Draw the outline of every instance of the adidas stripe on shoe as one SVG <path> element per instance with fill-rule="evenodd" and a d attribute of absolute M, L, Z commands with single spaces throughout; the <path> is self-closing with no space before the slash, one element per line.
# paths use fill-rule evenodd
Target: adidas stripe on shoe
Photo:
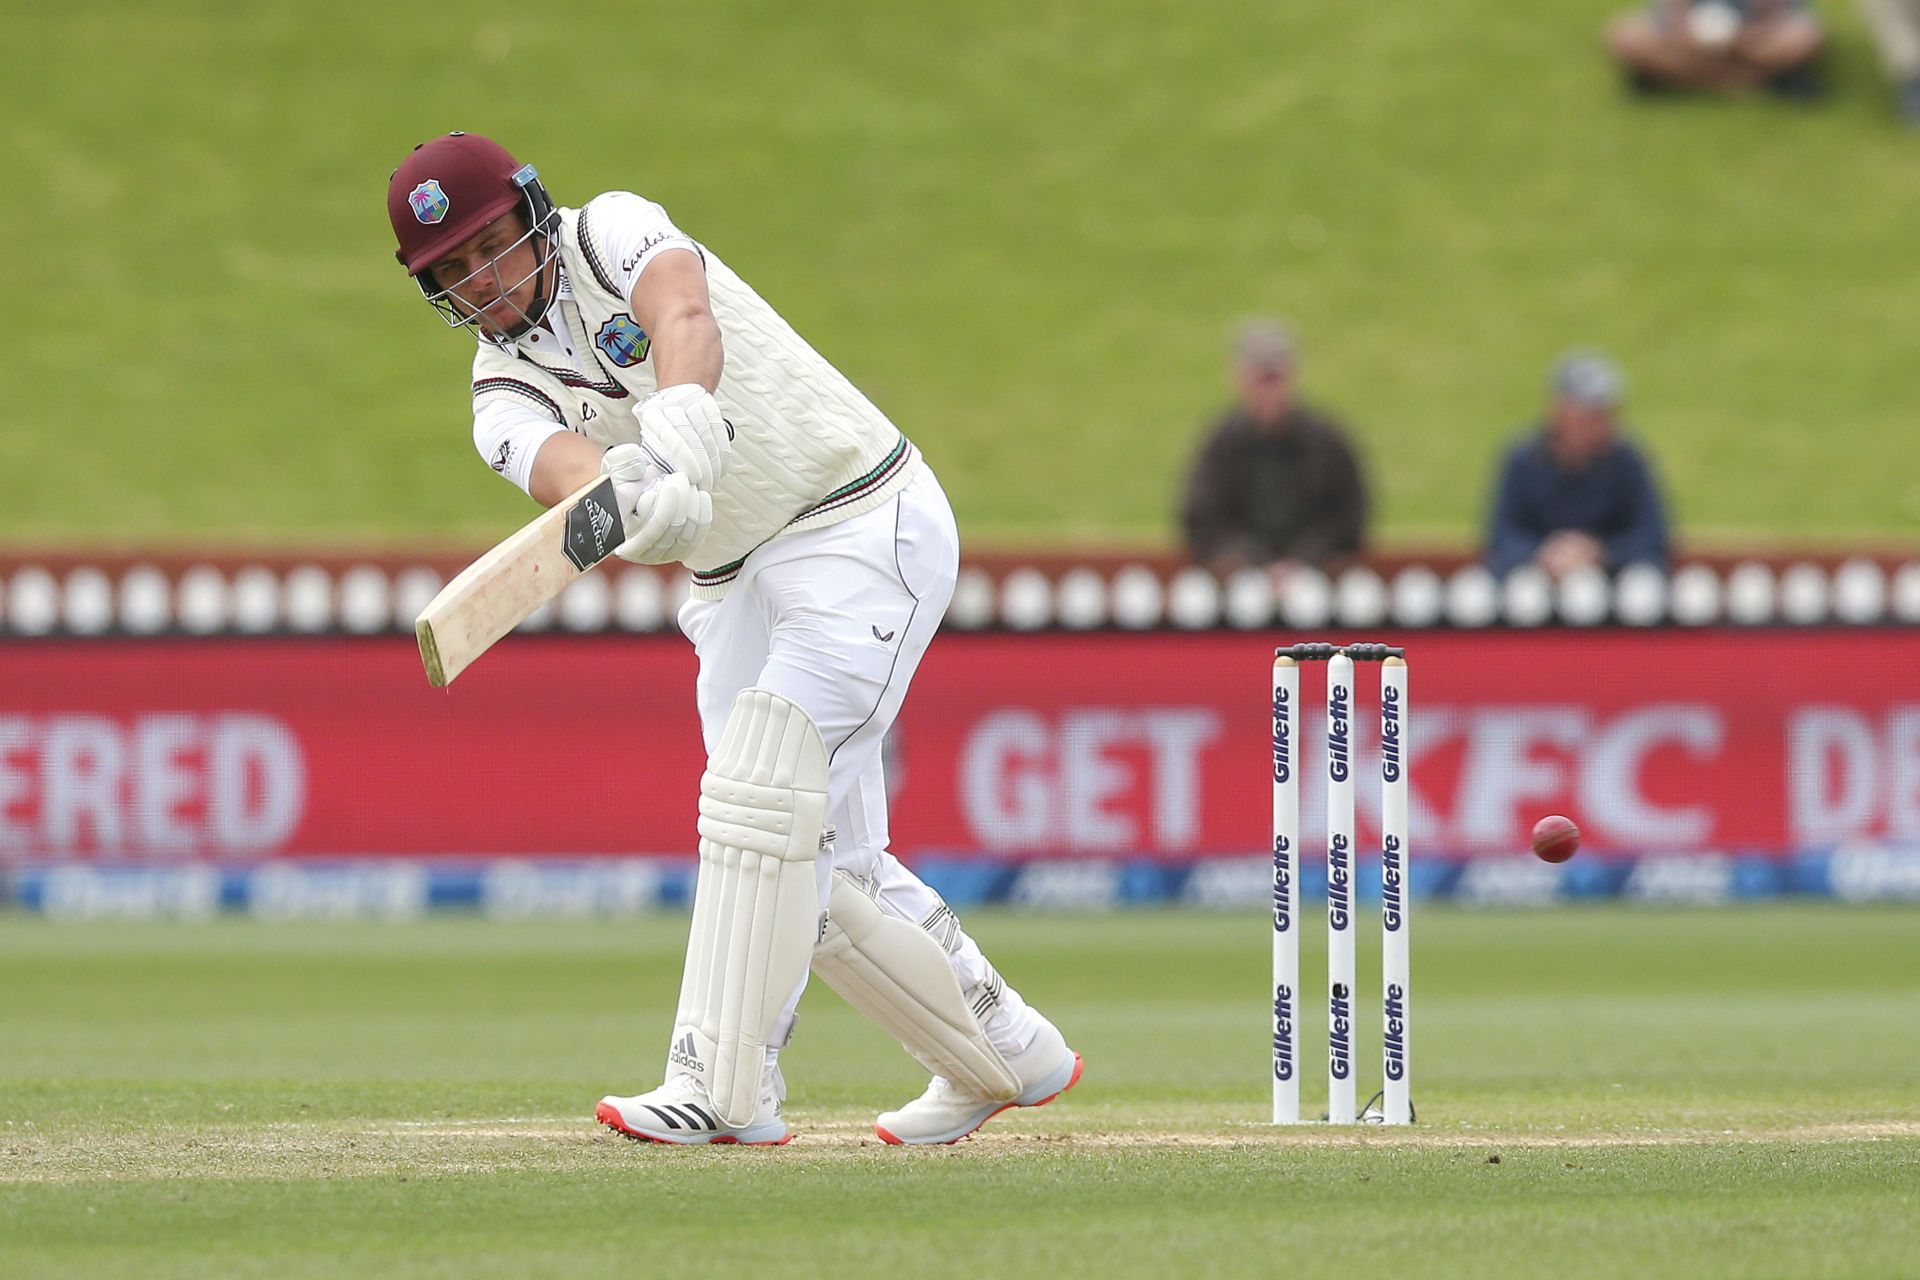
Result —
<path fill-rule="evenodd" d="M 595 1108 L 595 1120 L 631 1139 L 676 1145 L 782 1145 L 793 1137 L 780 1112 L 779 1099 L 771 1093 L 764 1096 L 752 1122 L 744 1126 L 728 1126 L 720 1119 L 697 1080 L 691 1077 L 678 1077 L 643 1095 L 603 1097 Z"/>

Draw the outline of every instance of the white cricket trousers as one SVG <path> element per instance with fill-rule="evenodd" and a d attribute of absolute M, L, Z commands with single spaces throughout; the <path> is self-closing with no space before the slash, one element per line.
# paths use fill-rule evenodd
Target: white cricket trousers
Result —
<path fill-rule="evenodd" d="M 958 568 L 959 538 L 948 498 L 924 462 L 913 480 L 890 502 L 837 524 L 775 538 L 749 554 L 724 597 L 718 600 L 689 599 L 679 612 L 679 626 L 694 644 L 699 662 L 697 698 L 706 750 L 714 751 L 737 693 L 753 685 L 771 690 L 804 708 L 820 730 L 829 756 L 828 826 L 836 831 L 830 857 L 816 863 L 820 910 L 825 910 L 835 868 L 874 882 L 881 910 L 919 926 L 942 903 L 937 894 L 890 854 L 882 742 L 902 706 L 908 687 L 950 601 Z M 1040 1025 L 1010 984 L 985 1031 L 1003 1054 L 1023 1051 Z M 985 979 L 990 969 L 977 944 L 964 934 L 949 959 L 964 990 Z M 805 985 L 804 979 L 786 1005 L 772 1043 L 782 1044 Z"/>

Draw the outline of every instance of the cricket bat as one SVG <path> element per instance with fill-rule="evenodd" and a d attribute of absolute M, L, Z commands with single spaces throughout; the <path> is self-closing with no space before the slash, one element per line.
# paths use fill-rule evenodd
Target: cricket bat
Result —
<path fill-rule="evenodd" d="M 563 589 L 612 554 L 624 538 L 611 477 L 600 477 L 581 487 L 483 555 L 448 583 L 418 616 L 415 629 L 428 681 L 443 688 L 530 614 L 559 595 Z"/>

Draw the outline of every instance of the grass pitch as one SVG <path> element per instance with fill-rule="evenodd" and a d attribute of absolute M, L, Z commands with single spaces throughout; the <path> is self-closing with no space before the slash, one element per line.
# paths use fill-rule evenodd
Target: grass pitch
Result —
<path fill-rule="evenodd" d="M 956 1148 L 905 1152 L 871 1140 L 870 1116 L 921 1087 L 913 1064 L 821 987 L 810 993 L 788 1062 L 795 1143 L 777 1150 L 679 1150 L 628 1144 L 590 1123 L 596 1095 L 651 1085 L 676 988 L 683 920 L 579 924 L 62 925 L 0 917 L 0 1276 L 583 1276 L 698 1265 L 702 1274 L 1096 1276 L 1334 1274 L 1866 1276 L 1913 1274 L 1920 1258 L 1920 1001 L 1913 911 L 1799 906 L 1696 912 L 1569 910 L 1536 915 L 1426 911 L 1416 917 L 1414 1055 L 1420 1122 L 1411 1132 L 1270 1129 L 1265 1123 L 1265 928 L 1258 917 L 1166 913 L 1062 918 L 978 913 L 970 923 L 1006 973 L 1060 1022 L 1089 1064 L 1080 1088 L 1048 1108 L 1003 1117 Z"/>

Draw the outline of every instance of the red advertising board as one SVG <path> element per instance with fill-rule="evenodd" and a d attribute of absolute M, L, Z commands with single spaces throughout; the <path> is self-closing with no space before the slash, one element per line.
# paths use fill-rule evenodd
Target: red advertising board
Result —
<path fill-rule="evenodd" d="M 396 638 L 25 642 L 0 646 L 0 859 L 437 855 L 688 854 L 701 758 L 692 694 L 693 655 L 676 637 L 513 637 L 443 692 L 426 687 L 410 642 Z M 1596 852 L 1740 851 L 1783 854 L 1857 839 L 1920 840 L 1920 634 L 1894 630 L 1566 631 L 1412 635 L 1408 735 L 1416 844 L 1430 853 L 1520 851 L 1532 820 L 1549 811 L 1573 814 Z M 896 849 L 949 855 L 1186 857 L 1259 851 L 1267 845 L 1270 637 L 1250 633 L 943 635 L 928 656 L 889 749 Z M 1306 777 L 1317 777 L 1322 671 L 1307 667 Z M 1362 667 L 1357 722 L 1367 758 L 1378 680 Z M 1310 830 L 1320 801 L 1310 780 L 1304 804 Z M 1378 789 L 1361 787 L 1363 829 Z"/>

